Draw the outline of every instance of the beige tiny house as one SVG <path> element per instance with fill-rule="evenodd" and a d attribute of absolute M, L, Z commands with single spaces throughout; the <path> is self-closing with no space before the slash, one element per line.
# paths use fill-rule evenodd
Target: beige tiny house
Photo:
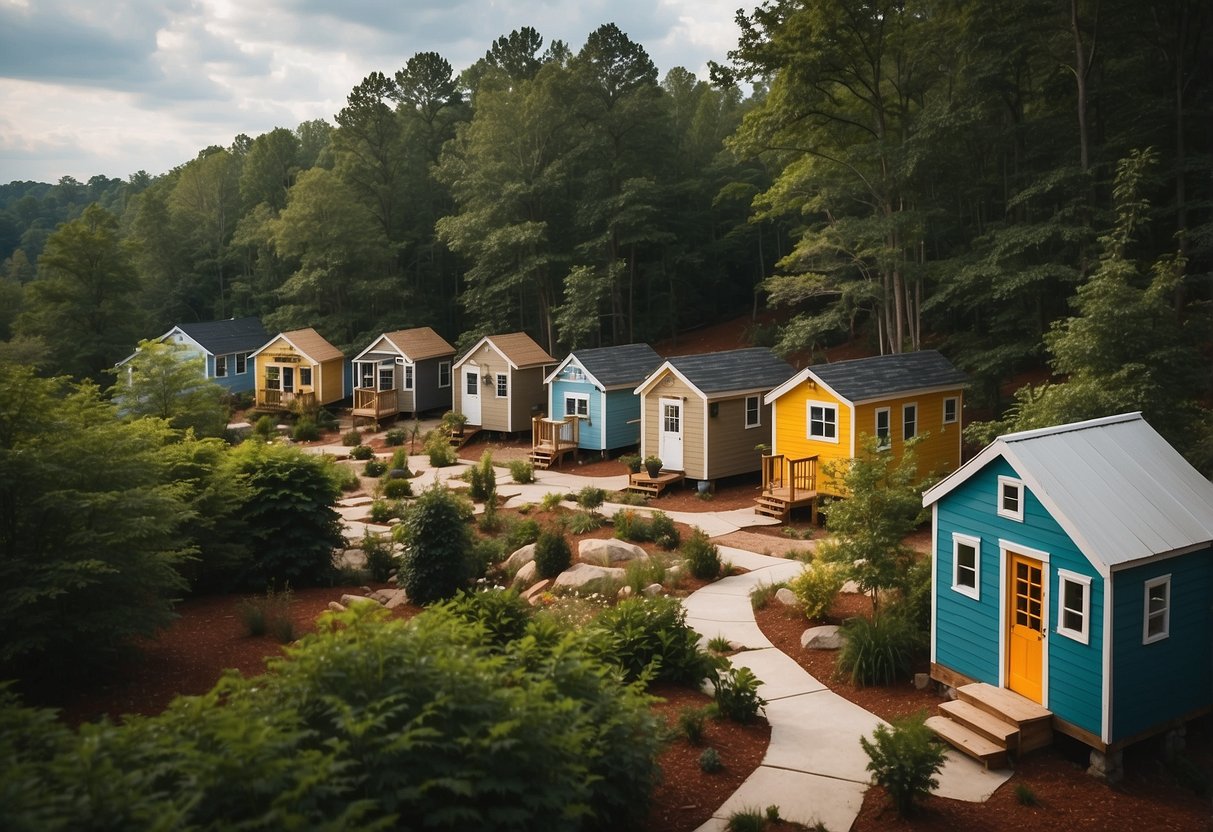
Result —
<path fill-rule="evenodd" d="M 453 410 L 467 417 L 467 424 L 481 429 L 509 433 L 532 429 L 532 418 L 545 410 L 547 395 L 544 379 L 556 360 L 525 333 L 518 332 L 484 337 L 454 363 Z"/>
<path fill-rule="evenodd" d="M 256 407 L 271 409 L 310 409 L 339 401 L 344 398 L 344 381 L 345 359 L 343 353 L 318 334 L 314 329 L 308 328 L 279 334 L 250 356 L 254 362 Z"/>

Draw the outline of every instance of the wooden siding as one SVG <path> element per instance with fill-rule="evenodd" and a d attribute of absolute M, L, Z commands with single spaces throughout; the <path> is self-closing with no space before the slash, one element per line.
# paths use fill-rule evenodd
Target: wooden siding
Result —
<path fill-rule="evenodd" d="M 576 381 L 555 379 L 551 384 L 551 398 L 548 414 L 551 418 L 560 419 L 566 415 L 565 404 L 566 393 L 587 397 L 588 419 L 582 419 L 579 426 L 578 447 L 589 450 L 604 450 L 603 437 L 603 427 L 604 423 L 602 393 L 589 381 Z"/>
<path fill-rule="evenodd" d="M 606 391 L 604 404 L 606 415 L 604 420 L 605 440 L 604 449 L 611 450 L 637 445 L 640 440 L 640 417 L 641 405 L 639 397 L 630 389 Z"/>
<path fill-rule="evenodd" d="M 1045 660 L 1048 664 L 1048 707 L 1056 716 L 1095 734 L 1101 733 L 1102 715 L 1103 580 L 1032 493 L 1025 493 L 1023 523 L 997 516 L 997 476 L 1017 476 L 1009 464 L 999 457 L 939 502 L 935 558 L 936 598 L 935 634 L 936 662 L 971 678 L 997 685 L 999 680 L 999 637 L 1004 624 L 1000 619 L 1000 540 L 1048 553 L 1046 598 L 1049 624 Z M 1086 645 L 1058 633 L 1058 568 L 1091 577 L 1089 639 Z M 951 589 L 953 560 L 952 534 L 956 532 L 980 538 L 980 600 L 975 600 Z"/>
<path fill-rule="evenodd" d="M 723 477 L 760 471 L 762 452 L 755 447 L 760 444 L 769 445 L 771 441 L 771 407 L 761 404 L 761 394 L 756 394 L 760 403 L 760 422 L 758 426 L 749 428 L 745 426 L 745 397 L 716 401 L 708 403 L 709 415 L 712 407 L 717 407 L 717 415 L 708 417 L 708 446 L 707 472 L 700 478 L 712 480 Z"/>
<path fill-rule="evenodd" d="M 683 431 L 683 470 L 687 477 L 698 479 L 707 479 L 704 463 L 704 402 L 696 392 L 670 371 L 666 370 L 648 389 L 641 404 L 644 414 L 644 434 L 641 441 L 641 456 L 659 455 L 660 411 L 660 399 L 665 398 L 683 399 L 682 427 Z"/>
<path fill-rule="evenodd" d="M 530 430 L 532 417 L 545 413 L 547 405 L 547 391 L 543 381 L 546 375 L 544 366 L 515 370 L 510 372 L 508 395 L 512 419 L 511 431 Z"/>
<path fill-rule="evenodd" d="M 439 364 L 445 361 L 449 362 L 452 358 L 444 356 L 440 358 L 418 360 L 415 365 L 414 378 L 414 389 L 408 412 L 445 411 L 452 408 L 452 392 L 455 380 L 453 372 L 451 374 L 451 386 L 444 388 L 438 388 L 439 372 Z"/>
<path fill-rule="evenodd" d="M 1113 573 L 1113 713 L 1111 742 L 1117 742 L 1160 725 L 1213 703 L 1213 644 L 1210 599 L 1213 595 L 1213 552 L 1206 550 Z M 1144 581 L 1167 574 L 1171 575 L 1170 637 L 1143 645 Z"/>
<path fill-rule="evenodd" d="M 807 380 L 777 399 L 773 405 L 774 409 L 775 431 L 772 444 L 773 452 L 791 459 L 817 456 L 819 460 L 819 474 L 818 491 L 822 494 L 839 494 L 839 489 L 820 473 L 823 465 L 850 458 L 852 430 L 850 409 L 847 403 L 834 396 L 821 386 L 811 386 Z M 810 400 L 836 405 L 838 409 L 837 419 L 838 443 L 808 438 L 808 404 Z M 769 423 L 769 414 L 763 414 Z"/>
<path fill-rule="evenodd" d="M 345 358 L 336 358 L 321 363 L 313 369 L 314 374 L 320 376 L 314 379 L 312 388 L 317 394 L 317 402 L 322 405 L 342 400 L 345 396 L 343 371 L 345 362 Z M 300 386 L 300 393 L 308 390 Z"/>
<path fill-rule="evenodd" d="M 960 390 L 894 398 L 855 406 L 855 430 L 857 437 L 856 450 L 859 446 L 858 436 L 874 436 L 876 429 L 876 410 L 888 407 L 890 415 L 891 452 L 900 458 L 905 446 L 903 431 L 903 405 L 917 404 L 917 433 L 922 437 L 915 450 L 920 476 L 932 475 L 945 476 L 960 467 L 960 415 L 963 399 Z M 952 397 L 957 399 L 957 422 L 945 425 L 943 421 L 943 400 Z"/>

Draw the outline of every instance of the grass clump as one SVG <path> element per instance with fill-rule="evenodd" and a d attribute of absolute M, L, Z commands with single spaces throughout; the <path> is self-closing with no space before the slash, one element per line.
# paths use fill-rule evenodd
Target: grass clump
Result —
<path fill-rule="evenodd" d="M 678 726 L 681 733 L 691 745 L 698 747 L 704 743 L 704 729 L 710 708 L 695 708 L 687 706 L 680 709 L 678 716 Z"/>
<path fill-rule="evenodd" d="M 240 605 L 240 614 L 247 634 L 254 637 L 262 636 L 268 633 L 282 643 L 288 643 L 294 640 L 294 625 L 290 612 L 293 594 L 289 584 L 285 584 L 280 591 L 271 585 L 263 596 L 256 596 L 243 599 Z"/>
<path fill-rule="evenodd" d="M 839 670 L 849 676 L 853 684 L 862 686 L 891 684 L 909 675 L 915 656 L 923 645 L 923 636 L 905 616 L 885 613 L 872 618 L 858 617 L 848 621 L 841 627 L 845 640 L 838 659 Z"/>

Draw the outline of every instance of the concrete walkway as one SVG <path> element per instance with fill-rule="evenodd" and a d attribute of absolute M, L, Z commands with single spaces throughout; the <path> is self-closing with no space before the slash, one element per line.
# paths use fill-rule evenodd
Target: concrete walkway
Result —
<path fill-rule="evenodd" d="M 762 763 L 730 798 L 722 804 L 697 832 L 722 832 L 732 813 L 778 805 L 782 817 L 811 826 L 820 822 L 830 832 L 848 831 L 858 814 L 869 783 L 868 760 L 859 743 L 860 736 L 869 736 L 884 721 L 833 692 L 769 642 L 756 625 L 748 594 L 756 586 L 784 581 L 804 569 L 801 563 L 721 546 L 721 556 L 751 571 L 723 579 L 701 589 L 684 600 L 688 622 L 706 639 L 721 636 L 747 648 L 731 657 L 734 665 L 748 667 L 763 683 L 758 692 L 768 702 L 765 712 L 772 729 L 770 743 Z M 1009 778 L 1010 771 L 988 771 L 973 760 L 949 750 L 935 795 L 981 803 Z"/>

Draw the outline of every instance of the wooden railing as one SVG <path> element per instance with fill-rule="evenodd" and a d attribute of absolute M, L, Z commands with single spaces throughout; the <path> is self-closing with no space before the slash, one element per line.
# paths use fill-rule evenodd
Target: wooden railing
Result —
<path fill-rule="evenodd" d="M 576 447 L 579 441 L 579 418 L 571 416 L 561 420 L 554 420 L 539 416 L 535 416 L 532 421 L 532 440 L 533 449 L 542 449 L 558 454 L 561 450 Z"/>
<path fill-rule="evenodd" d="M 795 502 L 797 495 L 806 496 L 817 491 L 817 455 L 795 459 L 787 459 L 782 453 L 762 456 L 762 485 L 765 492 L 770 493 L 777 489 L 788 489 L 788 502 Z"/>
<path fill-rule="evenodd" d="M 296 408 L 303 411 L 308 411 L 316 408 L 317 401 L 315 392 L 285 393 L 279 390 L 263 389 L 257 393 L 257 406 L 266 408 L 286 410 Z"/>
<path fill-rule="evenodd" d="M 379 390 L 364 388 L 355 388 L 354 393 L 353 411 L 356 415 L 377 417 L 393 415 L 399 412 L 399 390 Z"/>

